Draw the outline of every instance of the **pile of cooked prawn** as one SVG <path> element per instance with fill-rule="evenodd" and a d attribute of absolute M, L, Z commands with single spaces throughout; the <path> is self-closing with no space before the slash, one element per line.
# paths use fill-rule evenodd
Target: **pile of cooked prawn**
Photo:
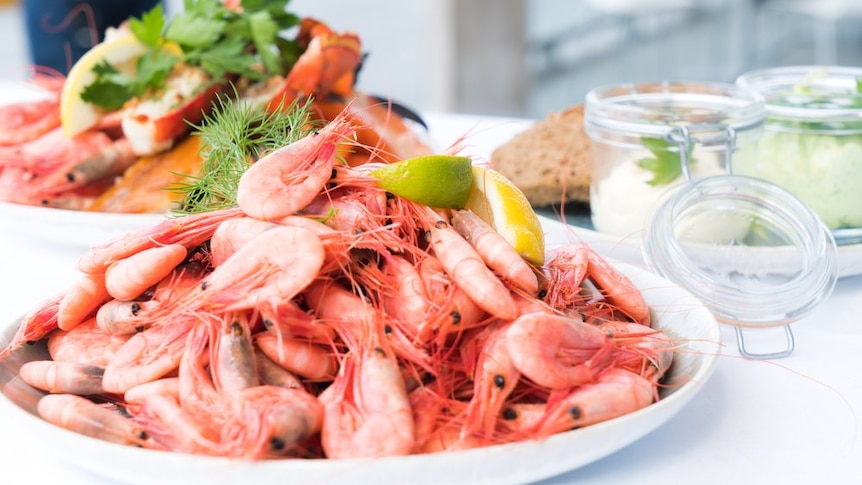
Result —
<path fill-rule="evenodd" d="M 337 117 L 324 128 L 259 159 L 241 177 L 236 207 L 170 219 L 90 250 L 79 259 L 80 280 L 27 315 L 0 358 L 7 358 L 27 342 L 44 341 L 51 360 L 26 362 L 20 369 L 20 379 L 45 393 L 37 405 L 40 416 L 55 425 L 107 441 L 161 450 L 245 459 L 378 457 L 464 449 L 538 438 L 603 421 L 643 408 L 657 399 L 657 386 L 673 360 L 673 345 L 666 335 L 650 326 L 650 308 L 633 283 L 587 246 L 571 245 L 549 251 L 542 267 L 528 263 L 492 228 L 469 210 L 436 209 L 387 193 L 360 169 L 338 162 L 336 146 L 353 138 L 356 129 L 346 117 Z"/>

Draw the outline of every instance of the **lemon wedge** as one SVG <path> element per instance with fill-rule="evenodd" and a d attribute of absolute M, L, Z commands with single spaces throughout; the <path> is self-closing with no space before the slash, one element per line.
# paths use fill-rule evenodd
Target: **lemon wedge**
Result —
<path fill-rule="evenodd" d="M 386 165 L 371 172 L 371 176 L 377 179 L 377 184 L 382 188 L 396 195 L 430 207 L 459 209 L 464 207 L 471 193 L 473 182 L 472 160 L 468 157 L 447 155 L 430 155 L 404 160 Z"/>
<path fill-rule="evenodd" d="M 465 207 L 473 212 L 492 226 L 503 238 L 507 240 L 520 255 L 529 262 L 539 266 L 543 264 L 545 252 L 544 233 L 539 219 L 525 195 L 507 178 L 495 170 L 479 166 L 473 166 L 473 185 Z"/>
<path fill-rule="evenodd" d="M 86 86 L 96 80 L 96 76 L 93 71 L 94 67 L 104 61 L 111 65 L 120 72 L 127 75 L 135 73 L 137 60 L 149 49 L 130 32 L 106 40 L 96 45 L 84 54 L 72 67 L 65 82 L 61 93 L 60 106 L 61 123 L 65 136 L 70 137 L 87 130 L 97 124 L 106 113 L 102 108 L 81 99 L 81 94 Z"/>
<path fill-rule="evenodd" d="M 132 77 L 137 73 L 137 60 L 148 51 L 149 47 L 139 41 L 132 32 L 112 32 L 106 39 L 89 50 L 72 66 L 64 84 L 61 94 L 60 105 L 61 124 L 65 135 L 69 137 L 94 127 L 107 112 L 98 106 L 83 100 L 81 94 L 86 86 L 97 80 L 93 68 L 105 61 L 120 73 Z M 161 48 L 166 52 L 179 56 L 182 52 L 180 47 L 173 43 L 167 43 Z"/>

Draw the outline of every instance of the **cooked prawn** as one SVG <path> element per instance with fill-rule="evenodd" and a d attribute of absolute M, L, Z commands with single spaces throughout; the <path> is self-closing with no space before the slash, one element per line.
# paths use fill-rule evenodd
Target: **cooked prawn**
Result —
<path fill-rule="evenodd" d="M 247 388 L 259 385 L 259 381 L 254 354 L 250 316 L 245 313 L 226 313 L 216 327 L 211 329 L 210 344 L 210 370 L 216 390 L 224 394 L 236 394 Z"/>
<path fill-rule="evenodd" d="M 641 293 L 632 283 L 630 279 L 615 269 L 593 250 L 589 247 L 572 244 L 553 249 L 549 255 L 545 268 L 547 279 L 547 301 L 553 307 L 562 311 L 567 311 L 580 304 L 592 303 L 592 299 L 605 299 L 617 310 L 636 321 L 649 326 L 650 318 L 649 308 Z M 598 289 L 598 294 L 590 295 L 582 295 L 582 284 L 588 278 Z"/>
<path fill-rule="evenodd" d="M 469 210 L 457 210 L 452 212 L 451 220 L 453 228 L 467 240 L 490 268 L 503 278 L 530 295 L 536 295 L 539 288 L 538 279 L 533 269 L 515 250 L 506 240 L 481 218 Z"/>
<path fill-rule="evenodd" d="M 477 432 L 487 439 L 492 437 L 499 417 L 508 397 L 515 388 L 520 378 L 520 372 L 514 363 L 508 349 L 508 337 L 507 330 L 512 322 L 498 322 L 491 326 L 483 328 L 481 338 L 484 343 L 476 367 L 473 395 L 467 407 L 466 412 L 464 430 L 465 434 L 472 434 Z"/>
<path fill-rule="evenodd" d="M 89 365 L 102 367 L 106 366 L 112 357 L 124 344 L 130 337 L 130 335 L 112 335 L 99 328 L 95 318 L 90 318 L 69 331 L 55 330 L 47 339 L 47 347 L 49 354 L 54 361 Z"/>
<path fill-rule="evenodd" d="M 506 331 L 507 347 L 514 366 L 527 377 L 538 384 L 551 389 L 565 389 L 591 382 L 598 373 L 612 364 L 615 352 L 614 342 L 600 329 L 575 318 L 539 312 L 522 315 L 511 324 Z"/>
<path fill-rule="evenodd" d="M 45 337 L 58 328 L 58 314 L 59 306 L 66 292 L 61 292 L 43 301 L 21 319 L 19 323 L 16 332 L 6 347 L 0 350 L 0 360 L 7 358 L 11 353 L 26 344 L 38 341 Z"/>
<path fill-rule="evenodd" d="M 193 316 L 184 316 L 180 315 L 169 322 L 147 328 L 145 331 L 135 334 L 115 352 L 105 369 L 103 377 L 103 387 L 106 392 L 122 394 L 129 389 L 138 385 L 158 379 L 177 369 L 182 358 L 186 340 L 196 321 Z"/>
<path fill-rule="evenodd" d="M 633 412 L 652 403 L 656 395 L 654 383 L 632 372 L 622 369 L 610 367 L 600 373 L 593 382 L 577 387 L 559 401 L 549 404 L 537 430 L 539 436 L 546 436 L 563 431 L 604 421 Z"/>
<path fill-rule="evenodd" d="M 454 281 L 479 307 L 498 318 L 505 320 L 512 320 L 518 316 L 519 309 L 512 296 L 510 291 L 492 272 L 468 242 L 463 239 L 448 223 L 438 218 L 436 222 L 429 224 L 429 243 L 446 271 Z"/>
<path fill-rule="evenodd" d="M 261 332 L 255 335 L 255 343 L 263 354 L 283 368 L 288 371 L 313 381 L 330 380 L 337 374 L 337 362 L 331 349 L 307 340 L 288 337 L 279 337 L 269 332 Z"/>
<path fill-rule="evenodd" d="M 180 405 L 178 393 L 165 392 L 165 387 L 177 387 L 178 383 L 172 379 L 162 379 L 160 380 L 140 385 L 130 389 L 125 393 L 129 411 L 134 417 L 134 422 L 142 423 L 152 438 L 151 442 L 158 443 L 160 446 L 150 446 L 191 453 L 217 455 L 219 450 L 218 444 L 219 432 L 217 425 L 212 419 L 200 417 L 186 410 Z M 144 385 L 156 384 L 156 390 L 144 388 Z"/>
<path fill-rule="evenodd" d="M 71 394 L 48 394 L 40 399 L 37 406 L 37 410 L 40 416 L 47 421 L 58 426 L 95 438 L 125 445 L 144 446 L 149 438 L 144 429 L 132 420 L 124 416 L 117 411 L 97 404 L 84 397 Z"/>
<path fill-rule="evenodd" d="M 298 376 L 279 365 L 258 349 L 254 354 L 258 376 L 262 384 L 267 385 L 296 389 L 300 389 L 304 388 L 302 381 Z"/>
<path fill-rule="evenodd" d="M 107 268 L 105 274 L 105 283 L 108 293 L 114 298 L 121 300 L 132 300 L 170 274 L 187 257 L 188 251 L 182 244 L 170 244 L 160 247 L 149 248 L 111 264 Z"/>
<path fill-rule="evenodd" d="M 59 107 L 60 95 L 65 78 L 61 76 L 52 76 L 41 74 L 33 78 L 35 85 L 44 88 L 44 95 L 36 100 L 6 104 L 0 107 L 0 146 L 17 145 L 36 139 L 60 125 L 60 111 Z"/>
<path fill-rule="evenodd" d="M 19 370 L 19 374 L 22 380 L 33 387 L 52 393 L 64 393 L 80 395 L 95 395 L 103 392 L 101 383 L 104 368 L 95 365 L 63 362 L 51 360 L 44 361 L 30 361 L 23 364 Z"/>
<path fill-rule="evenodd" d="M 316 278 L 325 260 L 324 247 L 318 236 L 309 230 L 290 226 L 281 226 L 264 232 L 242 247 L 212 272 L 200 286 L 200 291 L 191 295 L 190 300 L 199 302 L 201 306 L 214 305 L 229 310 L 249 309 L 267 305 L 272 306 L 283 300 L 288 300 L 294 297 Z"/>
<path fill-rule="evenodd" d="M 65 293 L 59 303 L 57 314 L 57 323 L 59 328 L 66 331 L 70 330 L 91 316 L 93 316 L 100 306 L 110 298 L 105 283 L 104 274 L 84 274 L 75 281 Z"/>
<path fill-rule="evenodd" d="M 292 389 L 274 386 L 255 386 L 243 390 L 237 397 L 237 407 L 230 414 L 221 430 L 220 443 L 222 450 L 221 455 L 249 459 L 259 459 L 296 454 L 303 444 L 311 437 L 319 433 L 323 424 L 324 413 L 323 406 L 317 398 L 301 389 Z"/>
<path fill-rule="evenodd" d="M 154 314 L 163 306 L 189 292 L 201 282 L 207 273 L 207 265 L 199 261 L 186 261 L 175 268 L 171 273 L 156 284 L 154 288 L 143 293 L 140 297 L 133 300 L 124 300 L 112 299 L 101 306 L 96 313 L 96 324 L 106 332 L 113 335 L 121 335 L 134 333 L 142 330 L 154 322 L 150 317 Z"/>
<path fill-rule="evenodd" d="M 294 214 L 316 198 L 331 177 L 338 142 L 352 134 L 352 128 L 342 117 L 331 122 L 319 131 L 268 154 L 256 162 L 241 176 L 237 190 L 237 203 L 245 214 L 258 219 L 270 221 L 280 219 Z"/>
<path fill-rule="evenodd" d="M 419 342 L 428 342 L 433 334 L 427 318 L 430 313 L 430 303 L 419 272 L 414 265 L 403 256 L 393 255 L 384 261 L 383 274 L 391 278 L 382 289 L 381 294 L 382 305 L 388 316 L 400 324 L 401 328 L 405 330 L 409 337 Z"/>
<path fill-rule="evenodd" d="M 415 445 L 415 430 L 412 412 L 404 383 L 393 353 L 370 343 L 362 349 L 348 355 L 341 367 L 341 371 L 333 383 L 320 397 L 325 415 L 321 434 L 323 448 L 329 458 L 339 458 L 374 457 L 409 454 Z"/>

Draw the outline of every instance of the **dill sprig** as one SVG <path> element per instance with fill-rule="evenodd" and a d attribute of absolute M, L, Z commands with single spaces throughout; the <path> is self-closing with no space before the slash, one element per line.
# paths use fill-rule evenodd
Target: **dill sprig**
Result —
<path fill-rule="evenodd" d="M 253 163 L 266 153 L 294 142 L 304 137 L 315 127 L 311 117 L 311 99 L 301 103 L 295 101 L 286 108 L 282 106 L 270 113 L 262 107 L 220 96 L 209 114 L 205 116 L 191 136 L 201 136 L 200 154 L 202 158 L 200 175 L 181 174 L 190 182 L 173 184 L 170 190 L 183 194 L 183 201 L 178 213 L 187 214 L 211 211 L 235 206 L 238 185 L 241 176 Z"/>

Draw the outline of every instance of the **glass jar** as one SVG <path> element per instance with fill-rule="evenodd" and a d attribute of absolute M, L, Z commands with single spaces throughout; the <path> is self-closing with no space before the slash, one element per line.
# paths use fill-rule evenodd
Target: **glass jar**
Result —
<path fill-rule="evenodd" d="M 756 158 L 757 143 L 765 115 L 763 98 L 757 92 L 730 85 L 694 83 L 664 83 L 620 86 L 593 90 L 587 96 L 585 126 L 592 144 L 591 203 L 593 225 L 598 231 L 624 236 L 642 232 L 642 252 L 649 269 L 692 292 L 711 309 L 719 321 L 734 326 L 740 355 L 752 358 L 779 358 L 791 354 L 795 345 L 790 324 L 809 314 L 832 293 L 838 275 L 837 248 L 833 234 L 811 207 L 788 190 L 765 179 L 737 174 L 738 161 Z M 777 351 L 752 353 L 745 345 L 743 328 L 783 327 L 787 343 Z"/>
<path fill-rule="evenodd" d="M 786 190 L 766 180 L 734 174 L 704 178 L 686 185 L 662 199 L 644 234 L 642 251 L 647 265 L 659 274 L 689 290 L 710 308 L 718 320 L 736 327 L 739 352 L 746 357 L 775 358 L 787 356 L 793 351 L 794 343 L 789 324 L 806 316 L 832 293 L 838 276 L 837 247 L 830 231 L 808 205 Z M 761 354 L 750 352 L 745 347 L 742 328 L 784 326 L 788 344 L 780 350 Z"/>
<path fill-rule="evenodd" d="M 734 170 L 738 173 L 760 177 L 773 182 L 792 192 L 812 207 L 832 231 L 839 245 L 862 243 L 862 68 L 810 66 L 792 66 L 754 71 L 741 75 L 736 82 L 739 87 L 756 91 L 766 99 L 766 116 L 763 135 L 758 142 L 757 150 L 734 161 Z"/>
<path fill-rule="evenodd" d="M 585 130 L 591 141 L 591 169 L 590 204 L 592 225 L 599 232 L 622 237 L 637 236 L 646 221 L 650 220 L 654 204 L 666 191 L 678 189 L 688 178 L 692 180 L 727 173 L 730 157 L 754 148 L 764 117 L 764 103 L 760 96 L 731 85 L 694 82 L 664 82 L 660 83 L 626 84 L 595 89 L 587 93 L 585 107 Z"/>

